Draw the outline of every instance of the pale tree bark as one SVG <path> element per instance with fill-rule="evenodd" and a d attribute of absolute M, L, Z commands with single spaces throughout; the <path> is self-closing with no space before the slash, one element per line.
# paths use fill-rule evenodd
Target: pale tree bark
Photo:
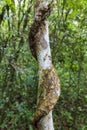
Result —
<path fill-rule="evenodd" d="M 56 71 L 52 63 L 50 48 L 49 39 L 49 34 L 47 18 L 50 14 L 53 3 L 51 0 L 36 0 L 35 7 L 35 14 L 34 21 L 31 27 L 29 35 L 29 43 L 31 51 L 33 55 L 36 59 L 38 61 L 39 67 L 39 79 L 38 92 L 37 103 L 37 107 L 33 122 L 34 124 L 34 130 L 54 130 L 53 124 L 52 111 L 60 95 L 60 86 L 59 79 L 57 75 Z"/>

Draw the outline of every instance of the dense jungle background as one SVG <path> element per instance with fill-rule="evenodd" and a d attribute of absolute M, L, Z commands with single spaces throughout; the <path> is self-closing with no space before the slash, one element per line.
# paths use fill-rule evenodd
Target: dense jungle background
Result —
<path fill-rule="evenodd" d="M 33 21 L 34 13 L 34 0 L 0 0 L 0 130 L 32 130 L 32 120 L 36 107 L 37 90 L 38 82 L 38 65 L 31 53 L 29 49 L 28 40 L 29 30 L 31 25 Z M 50 17 L 48 19 L 49 23 L 50 39 L 50 43 L 53 63 L 57 71 L 60 78 L 61 84 L 61 95 L 59 100 L 55 108 L 53 113 L 54 123 L 55 130 L 87 130 L 87 0 L 56 0 L 53 10 Z"/>

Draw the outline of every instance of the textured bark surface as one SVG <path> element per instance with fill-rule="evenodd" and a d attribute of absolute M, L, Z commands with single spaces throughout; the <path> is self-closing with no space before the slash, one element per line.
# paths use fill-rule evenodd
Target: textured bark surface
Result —
<path fill-rule="evenodd" d="M 50 0 L 47 2 L 44 0 L 37 0 L 35 4 L 35 18 L 30 30 L 29 41 L 30 48 L 33 55 L 38 61 L 39 65 L 39 79 L 38 92 L 37 107 L 33 122 L 34 122 L 34 130 L 54 130 L 53 123 L 52 115 L 52 111 L 59 97 L 60 93 L 60 86 L 59 79 L 57 75 L 56 71 L 52 63 L 50 50 L 49 39 L 48 23 L 46 20 L 50 13 L 52 6 L 51 6 L 52 4 Z"/>

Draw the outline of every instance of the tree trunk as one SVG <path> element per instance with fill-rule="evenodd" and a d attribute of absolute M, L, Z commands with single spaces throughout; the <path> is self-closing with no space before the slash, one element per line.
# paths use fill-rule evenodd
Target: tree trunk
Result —
<path fill-rule="evenodd" d="M 50 14 L 52 6 L 52 2 L 49 0 L 48 2 L 44 0 L 37 0 L 35 4 L 35 16 L 34 21 L 31 27 L 29 37 L 29 43 L 31 51 L 34 57 L 35 57 L 39 64 L 39 79 L 38 92 L 37 103 L 37 107 L 33 122 L 34 122 L 34 130 L 54 130 L 53 123 L 52 115 L 52 111 L 59 97 L 60 93 L 60 86 L 59 79 L 53 65 L 52 64 L 50 49 L 49 40 L 49 34 L 47 18 Z"/>

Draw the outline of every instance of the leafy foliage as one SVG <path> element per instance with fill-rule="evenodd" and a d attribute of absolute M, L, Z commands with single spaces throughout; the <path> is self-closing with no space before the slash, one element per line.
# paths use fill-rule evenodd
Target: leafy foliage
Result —
<path fill-rule="evenodd" d="M 20 130 L 18 129 L 25 130 L 32 130 L 32 122 L 33 114 L 35 110 L 36 106 L 37 89 L 38 79 L 38 66 L 29 49 L 28 44 L 28 39 L 29 29 L 31 25 L 33 18 L 33 7 L 34 1 L 28 0 L 24 0 L 23 2 L 19 0 L 15 4 L 14 0 L 1 0 L 0 3 L 0 129 L 3 130 Z M 87 48 L 87 8 L 86 10 L 87 4 L 86 0 L 79 0 L 78 2 L 75 0 L 71 1 L 65 0 L 60 1 L 60 0 L 55 3 L 52 15 L 48 18 L 49 22 L 50 34 L 50 40 L 52 55 L 53 62 L 59 75 L 61 82 L 61 96 L 59 101 L 55 108 L 53 115 L 54 117 L 54 125 L 56 130 L 87 130 L 87 97 L 86 93 L 87 89 Z"/>

